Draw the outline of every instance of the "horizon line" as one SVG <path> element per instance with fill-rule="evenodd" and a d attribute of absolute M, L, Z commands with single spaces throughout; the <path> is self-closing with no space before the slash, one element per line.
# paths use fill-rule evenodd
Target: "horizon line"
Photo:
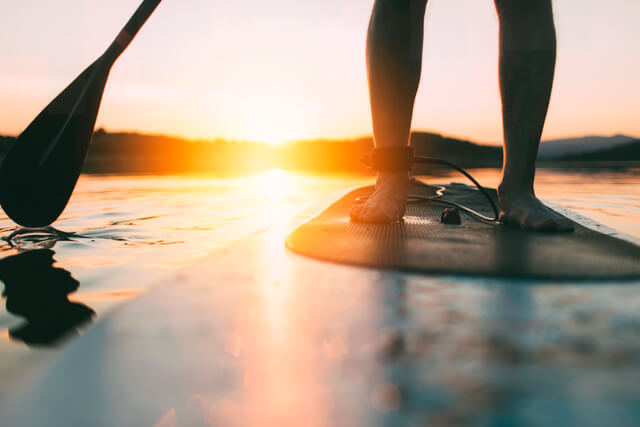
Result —
<path fill-rule="evenodd" d="M 220 136 L 210 137 L 192 137 L 178 134 L 158 133 L 151 131 L 124 129 L 112 130 L 100 125 L 94 130 L 94 134 L 100 131 L 103 131 L 108 134 L 134 134 L 148 136 L 180 139 L 191 142 L 212 142 L 221 140 L 226 142 L 241 143 L 254 143 L 275 146 L 285 145 L 300 142 L 323 141 L 350 141 L 373 138 L 373 134 L 363 134 L 355 136 L 335 137 L 327 137 L 321 136 L 310 138 L 291 139 L 275 143 L 264 141 L 232 138 Z M 487 142 L 465 137 L 446 134 L 438 131 L 425 129 L 412 129 L 410 133 L 424 133 L 441 136 L 441 137 L 461 140 L 485 146 L 502 146 L 503 142 Z M 594 137 L 611 138 L 618 136 L 623 136 L 635 139 L 640 139 L 640 137 L 620 132 L 615 132 L 610 134 L 584 134 L 580 135 L 576 134 L 542 139 L 541 143 L 552 141 L 568 139 L 574 139 Z M 19 134 L 0 134 L 0 137 L 18 138 Z"/>

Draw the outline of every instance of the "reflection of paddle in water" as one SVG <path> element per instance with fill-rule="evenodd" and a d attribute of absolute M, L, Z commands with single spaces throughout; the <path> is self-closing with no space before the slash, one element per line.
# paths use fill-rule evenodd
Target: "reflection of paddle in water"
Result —
<path fill-rule="evenodd" d="M 9 331 L 11 337 L 32 345 L 54 345 L 66 336 L 77 333 L 77 328 L 91 319 L 95 313 L 92 309 L 82 304 L 69 301 L 68 294 L 76 291 L 79 283 L 68 271 L 54 266 L 53 250 L 44 249 L 26 252 L 0 260 L 0 278 L 5 284 L 3 296 L 7 298 L 6 307 L 8 312 L 26 318 L 25 323 Z"/>

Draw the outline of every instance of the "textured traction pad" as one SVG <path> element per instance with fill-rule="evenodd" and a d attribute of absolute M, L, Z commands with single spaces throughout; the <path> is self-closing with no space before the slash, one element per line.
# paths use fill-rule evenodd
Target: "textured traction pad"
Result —
<path fill-rule="evenodd" d="M 448 206 L 437 202 L 409 204 L 403 222 L 383 225 L 350 222 L 349 211 L 356 198 L 370 195 L 374 187 L 363 187 L 350 192 L 318 216 L 296 229 L 286 240 L 287 247 L 300 254 L 326 261 L 364 266 L 430 273 L 565 280 L 576 279 L 640 279 L 640 247 L 628 242 L 590 230 L 577 224 L 573 233 L 554 233 L 530 232 L 507 226 L 482 222 L 463 212 L 461 225 L 445 225 L 440 222 L 441 213 Z M 461 203 L 487 215 L 492 215 L 487 202 L 476 189 L 460 184 L 445 185 L 445 199 Z M 433 195 L 434 187 L 412 186 L 411 194 Z M 495 190 L 489 190 L 492 197 L 496 197 Z"/>

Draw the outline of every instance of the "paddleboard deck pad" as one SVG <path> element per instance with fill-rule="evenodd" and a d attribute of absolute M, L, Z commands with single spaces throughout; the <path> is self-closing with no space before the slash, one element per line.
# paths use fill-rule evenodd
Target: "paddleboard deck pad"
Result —
<path fill-rule="evenodd" d="M 295 230 L 286 240 L 287 247 L 297 253 L 325 261 L 362 266 L 437 274 L 452 274 L 557 280 L 602 279 L 632 279 L 640 277 L 640 247 L 632 243 L 591 230 L 576 223 L 574 232 L 558 233 L 525 231 L 515 227 L 482 221 L 461 210 L 461 225 L 443 224 L 440 220 L 443 210 L 450 206 L 436 201 L 408 204 L 404 221 L 390 224 L 369 224 L 350 221 L 349 212 L 356 199 L 369 196 L 375 188 L 371 186 L 356 189 L 343 197 L 319 215 Z M 492 211 L 487 201 L 476 188 L 456 183 L 444 185 L 444 199 L 461 204 L 490 217 Z M 412 185 L 410 195 L 433 196 L 437 190 L 436 186 Z M 497 200 L 496 190 L 488 189 L 490 196 Z"/>

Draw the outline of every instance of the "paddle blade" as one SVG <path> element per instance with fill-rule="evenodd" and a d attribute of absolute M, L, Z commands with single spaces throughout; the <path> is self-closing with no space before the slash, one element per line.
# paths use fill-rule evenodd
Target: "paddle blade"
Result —
<path fill-rule="evenodd" d="M 103 92 L 112 62 L 101 58 L 90 66 L 51 102 L 18 137 L 5 159 L 0 170 L 0 203 L 8 216 L 18 224 L 28 227 L 40 227 L 48 225 L 57 219 L 64 209 L 74 189 L 90 144 Z"/>

